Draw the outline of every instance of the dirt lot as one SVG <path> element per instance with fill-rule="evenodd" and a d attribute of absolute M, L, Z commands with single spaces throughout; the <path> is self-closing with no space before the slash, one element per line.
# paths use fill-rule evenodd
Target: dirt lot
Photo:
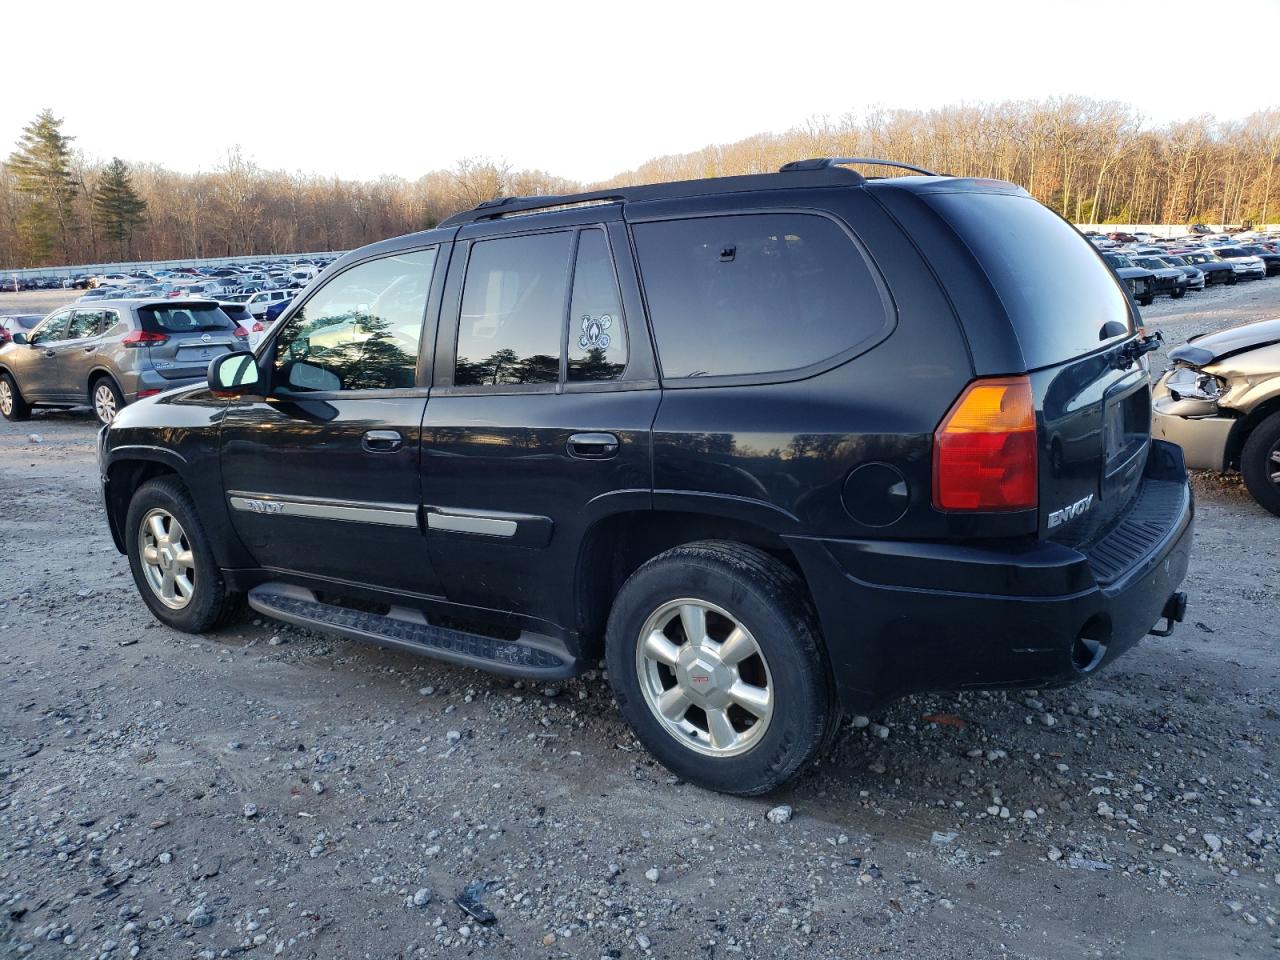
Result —
<path fill-rule="evenodd" d="M 0 426 L 0 953 L 96 957 L 226 957 L 244 952 L 291 957 L 656 957 L 1173 958 L 1277 956 L 1280 901 L 1280 521 L 1255 506 L 1236 479 L 1200 476 L 1189 620 L 1168 640 L 1152 638 L 1088 684 L 1045 693 L 914 697 L 869 720 L 850 718 L 832 757 L 780 795 L 757 801 L 720 797 L 674 781 L 629 736 L 598 673 L 550 689 L 526 685 L 250 619 L 205 639 L 173 633 L 150 618 L 108 536 L 96 484 L 93 422 L 88 411 L 37 414 L 29 423 Z M 1280 314 L 1280 279 L 1161 302 L 1145 314 L 1173 342 L 1224 324 Z M 453 899 L 477 881 L 496 923 L 471 921 Z M 56 305 L 65 295 L 0 296 L 0 313 Z M 781 803 L 795 810 L 788 823 L 765 816 Z"/>

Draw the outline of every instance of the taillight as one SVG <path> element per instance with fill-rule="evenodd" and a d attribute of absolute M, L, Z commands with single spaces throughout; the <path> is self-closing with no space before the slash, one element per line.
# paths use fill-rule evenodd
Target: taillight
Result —
<path fill-rule="evenodd" d="M 1038 505 L 1037 466 L 1037 442 L 1034 405 L 1029 378 L 1019 377 L 980 379 L 967 386 L 934 433 L 933 480 L 933 503 L 937 509 L 947 511 L 1008 511 L 1030 509 Z"/>
<path fill-rule="evenodd" d="M 234 331 L 234 336 L 241 339 L 247 339 L 249 335 L 249 332 L 241 326 L 237 325 Z"/>
<path fill-rule="evenodd" d="M 161 393 L 161 389 L 145 389 L 143 390 L 139 390 L 136 395 L 137 399 L 141 399 L 157 395 Z"/>
<path fill-rule="evenodd" d="M 144 330 L 135 330 L 123 337 L 121 343 L 128 348 L 138 348 L 165 343 L 169 338 L 166 334 Z"/>
<path fill-rule="evenodd" d="M 251 328 L 251 332 L 255 333 L 259 333 L 264 332 L 265 328 L 261 321 L 255 321 Z"/>

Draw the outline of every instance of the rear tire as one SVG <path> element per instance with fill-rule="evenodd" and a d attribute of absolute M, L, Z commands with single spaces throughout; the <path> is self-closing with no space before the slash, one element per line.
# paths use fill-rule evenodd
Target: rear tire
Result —
<path fill-rule="evenodd" d="M 99 422 L 105 425 L 110 423 L 125 405 L 122 393 L 109 375 L 103 375 L 92 382 L 89 393 L 91 405 Z"/>
<path fill-rule="evenodd" d="M 208 538 L 189 493 L 176 477 L 166 476 L 147 481 L 135 492 L 128 508 L 125 530 L 126 550 L 133 577 L 143 600 L 156 618 L 167 625 L 184 632 L 201 633 L 223 625 L 238 612 L 240 595 L 228 589 L 212 552 Z"/>
<path fill-rule="evenodd" d="M 1184 297 L 1187 291 L 1187 288 L 1177 288 L 1173 291 L 1171 295 L 1173 299 L 1180 299 Z"/>
<path fill-rule="evenodd" d="M 682 779 L 710 790 L 739 795 L 758 795 L 774 789 L 793 776 L 834 738 L 841 717 L 815 614 L 802 581 L 794 571 L 762 550 L 729 541 L 705 541 L 679 546 L 648 561 L 628 579 L 616 597 L 608 622 L 606 653 L 610 681 L 623 716 L 650 753 Z M 695 644 L 686 623 L 703 635 Z"/>
<path fill-rule="evenodd" d="M 1139 298 L 1138 302 L 1142 306 L 1150 306 L 1154 303 L 1155 295 L 1150 293 L 1149 295 Z"/>
<path fill-rule="evenodd" d="M 1241 470 L 1247 489 L 1259 504 L 1274 514 L 1280 517 L 1280 413 L 1274 413 L 1253 429 L 1241 452 Z"/>
<path fill-rule="evenodd" d="M 0 375 L 0 412 L 7 420 L 15 422 L 28 420 L 31 413 L 31 406 L 24 399 L 13 377 L 6 372 Z"/>

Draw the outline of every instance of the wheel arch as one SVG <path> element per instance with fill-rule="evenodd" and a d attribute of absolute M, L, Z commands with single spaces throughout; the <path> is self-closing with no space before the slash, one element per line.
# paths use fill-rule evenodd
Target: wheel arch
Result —
<path fill-rule="evenodd" d="M 94 367 L 89 373 L 86 379 L 86 393 L 92 401 L 92 391 L 97 381 L 105 377 L 111 379 L 116 385 L 117 389 L 123 393 L 119 379 L 109 368 L 100 365 Z"/>
<path fill-rule="evenodd" d="M 760 548 L 796 571 L 808 588 L 803 568 L 783 535 L 795 521 L 790 515 L 762 503 L 754 505 L 736 498 L 698 496 L 689 501 L 675 498 L 660 507 L 620 511 L 597 519 L 585 532 L 580 543 L 574 579 L 574 627 L 580 639 L 583 657 L 602 655 L 605 626 L 617 592 L 632 573 L 651 558 L 680 545 L 705 540 L 728 540 Z"/>
<path fill-rule="evenodd" d="M 1238 419 L 1228 434 L 1224 461 L 1226 466 L 1238 470 L 1244 446 L 1254 429 L 1271 416 L 1280 412 L 1280 391 L 1277 394 L 1256 405 L 1248 414 Z"/>
<path fill-rule="evenodd" d="M 183 476 L 187 461 L 176 453 L 162 448 L 140 447 L 124 447 L 112 451 L 111 459 L 104 465 L 102 478 L 106 511 L 113 542 L 120 553 L 125 554 L 124 526 L 130 503 L 136 490 L 146 482 L 160 476 L 174 476 L 190 490 L 190 486 Z"/>

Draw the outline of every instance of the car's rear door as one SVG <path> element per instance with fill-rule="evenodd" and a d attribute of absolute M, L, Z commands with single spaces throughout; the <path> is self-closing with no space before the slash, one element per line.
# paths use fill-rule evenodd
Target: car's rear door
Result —
<path fill-rule="evenodd" d="M 268 373 L 264 395 L 240 398 L 229 405 L 219 436 L 222 478 L 232 525 L 261 567 L 306 576 L 340 594 L 371 588 L 436 598 L 442 592 L 421 531 L 418 470 L 421 425 L 428 395 L 430 349 L 420 356 L 420 344 L 431 342 L 430 331 L 443 282 L 444 258 L 439 244 L 363 259 L 326 278 L 292 312 L 259 361 Z"/>
<path fill-rule="evenodd" d="M 1069 223 L 1021 192 L 941 190 L 925 199 L 973 253 L 994 290 L 1004 314 L 999 334 L 993 336 L 996 312 L 960 309 L 979 375 L 1002 374 L 1021 369 L 1028 372 L 1037 408 L 1039 443 L 1039 535 L 1086 544 L 1129 506 L 1138 492 L 1150 445 L 1150 383 L 1146 368 L 1123 355 L 1135 332 L 1136 311 L 1098 255 Z"/>
<path fill-rule="evenodd" d="M 661 398 L 627 239 L 616 209 L 604 223 L 598 209 L 557 214 L 559 226 L 511 234 L 509 224 L 464 226 L 453 254 L 437 346 L 436 378 L 423 429 L 422 493 L 428 542 L 450 601 L 517 615 L 531 630 L 547 623 L 574 630 L 574 588 L 583 536 L 608 513 L 651 507 L 651 428 Z"/>
<path fill-rule="evenodd" d="M 109 309 L 92 307 L 76 309 L 68 327 L 67 339 L 56 346 L 59 356 L 58 376 L 61 388 L 74 398 L 84 401 L 88 396 L 88 383 L 90 375 L 97 365 L 97 353 L 102 332 L 114 324 L 115 312 Z"/>
<path fill-rule="evenodd" d="M 243 343 L 235 335 L 236 325 L 213 301 L 169 301 L 141 306 L 137 310 L 145 340 L 148 357 L 156 372 L 166 379 L 178 380 L 200 377 L 205 374 L 212 359 L 219 355 L 242 347 Z"/>

